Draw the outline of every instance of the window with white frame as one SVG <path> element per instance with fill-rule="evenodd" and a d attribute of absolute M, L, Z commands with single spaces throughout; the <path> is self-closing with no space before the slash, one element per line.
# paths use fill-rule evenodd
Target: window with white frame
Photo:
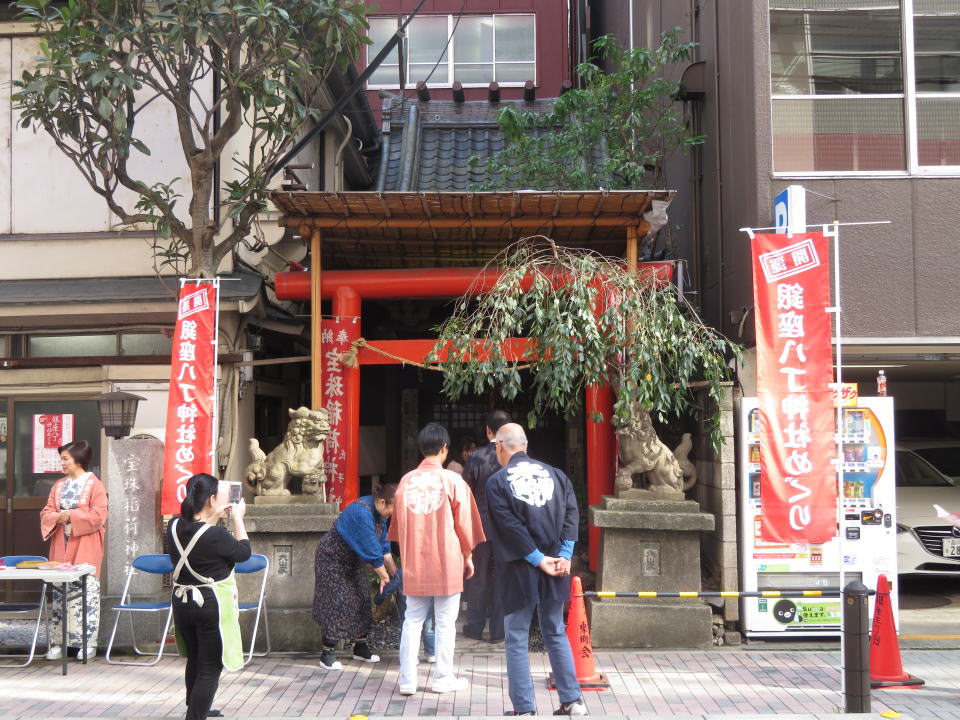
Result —
<path fill-rule="evenodd" d="M 414 85 L 421 80 L 432 86 L 449 86 L 455 81 L 467 86 L 484 86 L 494 81 L 504 86 L 521 85 L 528 80 L 536 81 L 535 42 L 535 16 L 531 14 L 496 14 L 492 15 L 427 15 L 415 17 L 407 28 L 402 55 L 405 85 Z M 397 29 L 403 17 L 369 17 L 369 34 L 372 44 L 367 46 L 367 61 L 373 60 Z M 369 78 L 368 86 L 374 88 L 395 88 L 400 86 L 401 53 L 395 48 Z"/>
<path fill-rule="evenodd" d="M 774 173 L 787 174 L 960 174 L 960 2 L 956 0 L 770 0 L 771 76 Z"/>

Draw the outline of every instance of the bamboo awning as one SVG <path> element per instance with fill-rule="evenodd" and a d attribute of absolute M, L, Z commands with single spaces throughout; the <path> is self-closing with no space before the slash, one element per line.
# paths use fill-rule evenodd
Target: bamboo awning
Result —
<path fill-rule="evenodd" d="M 605 254 L 623 255 L 627 228 L 635 228 L 640 238 L 650 229 L 643 217 L 655 200 L 669 203 L 676 192 L 664 190 L 601 190 L 593 191 L 441 192 L 339 192 L 286 191 L 273 193 L 270 197 L 282 214 L 280 224 L 297 230 L 305 239 L 318 229 L 323 237 L 324 267 L 415 267 L 482 264 L 508 244 L 523 236 L 543 234 L 566 246 L 589 247 Z"/>

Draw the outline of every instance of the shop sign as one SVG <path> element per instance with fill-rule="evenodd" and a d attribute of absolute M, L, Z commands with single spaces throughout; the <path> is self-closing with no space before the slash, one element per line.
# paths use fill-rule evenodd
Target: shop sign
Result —
<path fill-rule="evenodd" d="M 822 233 L 793 235 L 757 234 L 752 240 L 756 323 L 760 442 L 761 538 L 768 542 L 795 543 L 824 543 L 836 535 L 836 476 L 832 462 L 835 456 L 835 413 L 830 385 L 833 379 L 829 295 L 828 240 Z"/>
<path fill-rule="evenodd" d="M 857 407 L 859 398 L 858 387 L 858 383 L 831 383 L 830 386 L 833 393 L 834 407 Z"/>

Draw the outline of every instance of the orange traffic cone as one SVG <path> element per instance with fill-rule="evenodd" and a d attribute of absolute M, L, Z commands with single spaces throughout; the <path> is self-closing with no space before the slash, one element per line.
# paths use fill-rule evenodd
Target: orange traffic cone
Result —
<path fill-rule="evenodd" d="M 589 626 L 586 615 L 581 579 L 575 575 L 572 579 L 571 595 L 566 627 L 566 631 L 573 655 L 576 673 L 581 689 L 588 690 L 604 690 L 609 688 L 609 681 L 605 675 L 596 671 Z M 550 689 L 556 688 L 552 672 L 547 682 Z"/>
<path fill-rule="evenodd" d="M 898 640 L 893 617 L 889 581 L 885 575 L 880 575 L 878 579 L 875 605 L 870 644 L 870 675 L 872 688 L 891 688 L 895 687 L 918 688 L 924 685 L 924 681 L 904 671 L 902 664 Z"/>

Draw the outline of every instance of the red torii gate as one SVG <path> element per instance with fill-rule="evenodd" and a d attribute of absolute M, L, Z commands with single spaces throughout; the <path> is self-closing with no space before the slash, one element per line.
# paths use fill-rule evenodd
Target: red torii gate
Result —
<path fill-rule="evenodd" d="M 490 290 L 500 274 L 480 267 L 347 270 L 320 270 L 322 233 L 351 235 L 355 230 L 371 236 L 381 232 L 429 233 L 436 242 L 438 231 L 470 233 L 476 242 L 477 232 L 509 230 L 511 237 L 515 228 L 545 229 L 553 236 L 560 229 L 588 230 L 596 228 L 625 230 L 627 263 L 637 269 L 637 241 L 649 227 L 642 216 L 654 198 L 669 201 L 673 193 L 640 191 L 601 192 L 597 193 L 523 193 L 519 203 L 517 193 L 275 193 L 273 201 L 287 213 L 280 224 L 299 228 L 301 236 L 311 238 L 311 271 L 276 273 L 275 290 L 279 300 L 312 300 L 312 406 L 321 408 L 322 354 L 320 323 L 320 301 L 331 300 L 333 316 L 360 318 L 362 299 L 453 297 Z M 375 348 L 412 362 L 422 363 L 435 346 L 434 339 L 368 341 L 369 347 L 360 347 L 357 367 L 344 367 L 344 433 L 340 441 L 346 452 L 344 504 L 358 497 L 360 365 L 401 363 L 370 348 Z M 584 401 L 587 418 L 599 413 L 603 422 L 586 422 L 587 503 L 600 504 L 603 495 L 613 493 L 616 468 L 616 440 L 611 422 L 613 397 L 608 385 L 587 389 Z M 464 202 L 477 196 L 512 199 L 511 216 L 497 215 L 482 217 L 482 202 L 463 216 Z M 555 200 L 552 213 L 516 213 L 531 198 Z M 620 213 L 602 215 L 602 206 L 608 198 L 639 199 L 626 215 L 621 201 Z M 581 200 L 586 196 L 600 198 L 588 215 L 579 201 L 572 216 L 564 217 L 560 211 L 565 200 Z M 673 278 L 673 262 L 642 263 L 669 281 Z M 510 359 L 523 360 L 525 340 L 517 338 L 504 349 Z M 591 566 L 595 567 L 599 550 L 599 528 L 589 527 Z M 456 218 L 437 213 L 451 198 L 455 201 Z M 403 213 L 411 197 L 416 201 L 417 218 Z M 357 197 L 362 198 L 363 205 L 357 208 Z"/>

